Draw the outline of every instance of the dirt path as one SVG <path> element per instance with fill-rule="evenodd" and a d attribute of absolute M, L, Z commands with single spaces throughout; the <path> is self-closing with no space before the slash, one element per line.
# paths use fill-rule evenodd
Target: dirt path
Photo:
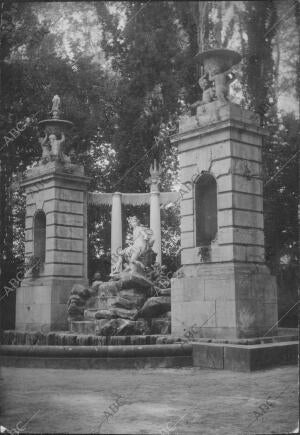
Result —
<path fill-rule="evenodd" d="M 27 433 L 86 433 L 121 434 L 167 434 L 168 427 L 171 434 L 206 434 L 287 433 L 296 428 L 298 413 L 297 384 L 297 368 L 293 366 L 248 374 L 219 370 L 200 370 L 196 368 L 170 369 L 116 370 L 73 370 L 1 368 L 1 377 L 3 382 L 0 424 L 10 429 L 22 429 Z"/>

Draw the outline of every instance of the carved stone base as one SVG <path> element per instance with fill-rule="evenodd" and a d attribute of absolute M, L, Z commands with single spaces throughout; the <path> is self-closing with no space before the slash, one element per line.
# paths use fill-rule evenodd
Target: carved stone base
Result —
<path fill-rule="evenodd" d="M 277 290 L 275 277 L 271 276 L 267 267 L 263 265 L 226 263 L 228 264 L 206 264 L 195 266 L 188 266 L 183 268 L 184 277 L 172 279 L 172 334 L 189 334 L 192 330 L 193 337 L 226 338 L 243 338 L 277 334 L 277 327 L 276 323 L 278 319 L 277 306 Z"/>
<path fill-rule="evenodd" d="M 83 284 L 82 278 L 78 279 L 74 278 L 57 278 L 49 279 L 37 278 L 32 280 L 28 279 L 23 280 L 21 287 L 17 289 L 16 308 L 16 329 L 20 330 L 35 331 L 48 329 L 51 330 L 66 330 L 68 327 L 67 316 L 67 303 L 72 286 L 78 283 Z"/>

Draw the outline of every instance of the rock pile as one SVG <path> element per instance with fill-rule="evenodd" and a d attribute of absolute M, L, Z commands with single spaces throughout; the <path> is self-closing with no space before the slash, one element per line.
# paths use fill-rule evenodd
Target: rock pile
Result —
<path fill-rule="evenodd" d="M 119 274 L 117 278 L 108 282 L 95 281 L 90 289 L 79 285 L 75 285 L 72 290 L 68 303 L 68 313 L 70 322 L 79 321 L 90 321 L 95 323 L 95 333 L 99 335 L 109 336 L 118 335 L 133 335 L 166 334 L 170 333 L 171 317 L 171 288 L 160 288 L 158 276 L 154 281 L 143 275 L 137 272 L 125 271 Z M 166 287 L 170 282 L 163 276 L 163 286 Z M 163 274 L 157 274 L 158 267 L 156 266 L 156 275 L 162 277 Z M 154 278 L 153 271 L 147 276 Z"/>

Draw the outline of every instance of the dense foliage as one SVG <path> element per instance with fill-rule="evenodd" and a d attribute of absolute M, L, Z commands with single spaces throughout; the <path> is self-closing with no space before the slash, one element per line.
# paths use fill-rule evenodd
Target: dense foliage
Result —
<path fill-rule="evenodd" d="M 162 165 L 161 190 L 171 190 L 178 182 L 177 150 L 170 142 L 170 136 L 175 130 L 178 116 L 201 95 L 197 81 L 199 68 L 193 59 L 198 51 L 217 45 L 237 49 L 243 54 L 243 62 L 237 73 L 238 79 L 233 89 L 241 104 L 258 112 L 262 123 L 272 134 L 264 141 L 263 167 L 267 259 L 274 272 L 283 261 L 292 266 L 298 261 L 298 240 L 297 217 L 298 190 L 297 155 L 299 139 L 299 117 L 295 116 L 295 98 L 299 99 L 300 7 L 297 1 L 265 1 L 175 2 L 170 1 L 150 2 L 15 3 L 5 2 L 0 3 L 0 251 L 1 287 L 14 275 L 17 263 L 23 259 L 24 222 L 24 198 L 18 183 L 25 168 L 37 161 L 40 151 L 37 140 L 38 130 L 37 122 L 49 113 L 52 96 L 57 93 L 62 97 L 64 116 L 77 126 L 71 134 L 70 147 L 74 159 L 84 165 L 91 179 L 89 190 L 94 191 L 143 192 L 148 189 L 147 181 L 151 161 L 156 157 Z M 91 273 L 103 265 L 109 269 L 110 229 L 110 212 L 108 208 L 89 207 L 89 261 Z M 179 265 L 179 209 L 174 205 L 162 211 L 163 261 L 174 271 Z M 147 209 L 141 208 L 134 211 L 147 224 Z M 282 113 L 283 102 L 290 107 Z"/>

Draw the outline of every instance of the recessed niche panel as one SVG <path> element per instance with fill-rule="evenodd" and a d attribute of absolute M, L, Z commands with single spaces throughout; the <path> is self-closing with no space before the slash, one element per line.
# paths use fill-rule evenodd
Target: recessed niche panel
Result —
<path fill-rule="evenodd" d="M 215 239 L 217 232 L 217 184 L 215 178 L 209 174 L 203 174 L 195 181 L 195 202 L 196 224 L 196 246 L 208 245 Z"/>
<path fill-rule="evenodd" d="M 45 262 L 46 240 L 46 216 L 44 212 L 45 211 L 40 210 L 38 211 L 37 211 L 34 217 L 34 255 L 40 259 L 41 263 Z"/>

